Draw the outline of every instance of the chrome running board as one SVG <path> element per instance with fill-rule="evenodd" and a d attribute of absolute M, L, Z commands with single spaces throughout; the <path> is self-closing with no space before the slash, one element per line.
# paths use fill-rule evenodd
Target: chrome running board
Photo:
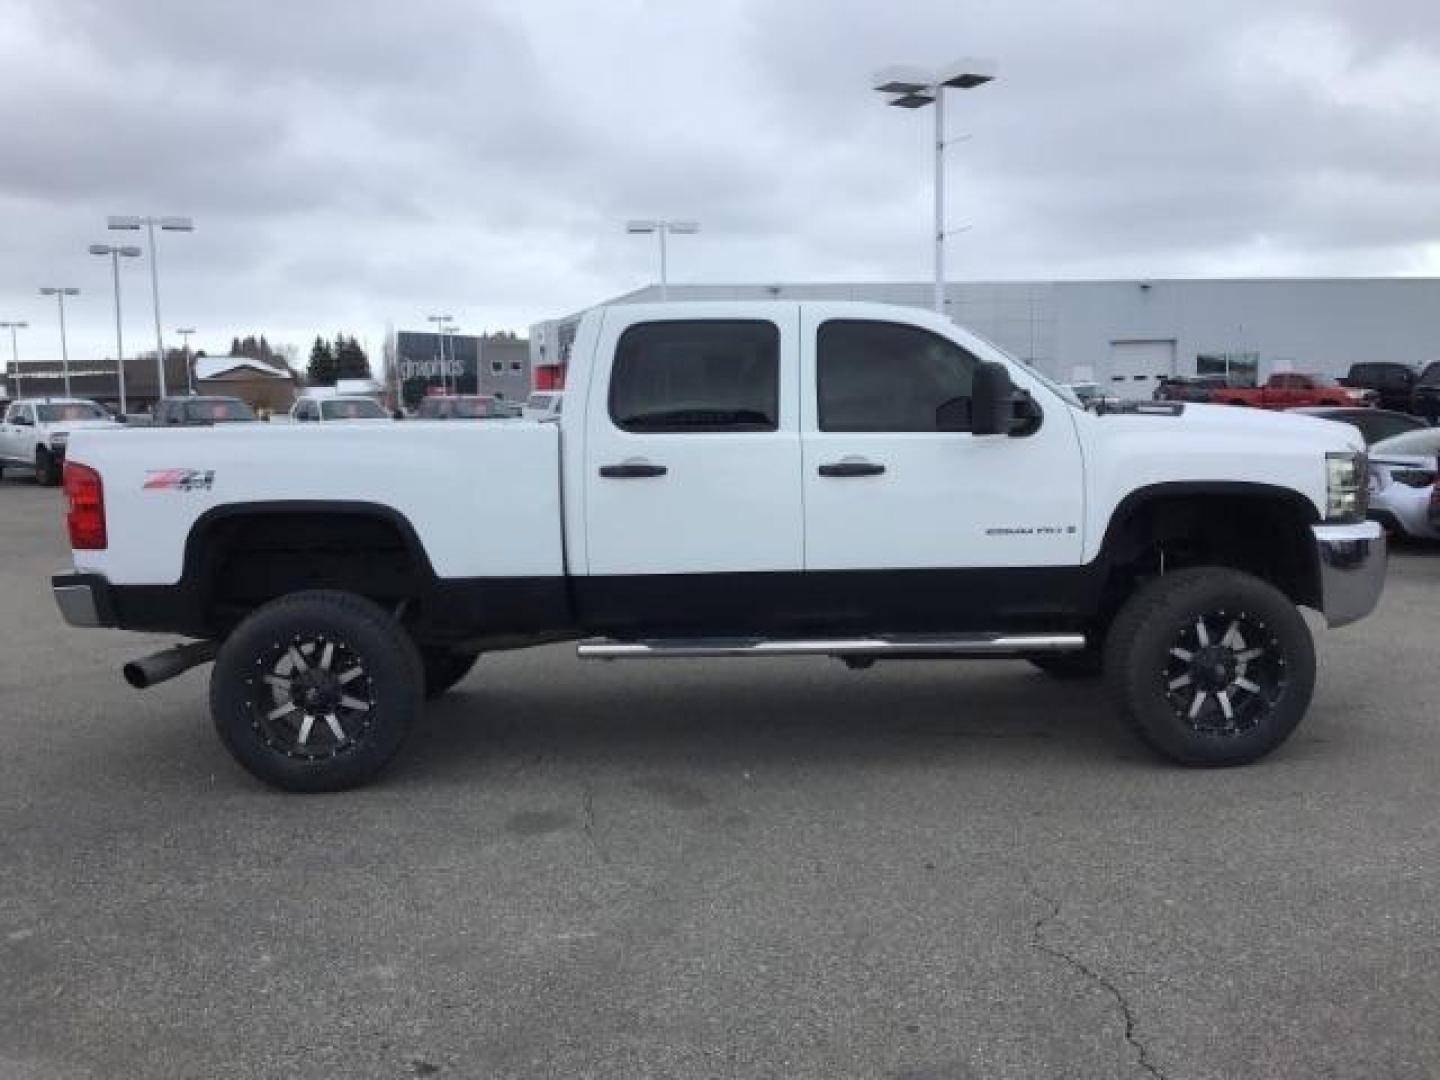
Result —
<path fill-rule="evenodd" d="M 1034 653 L 1070 652 L 1085 649 L 1085 635 L 1076 633 L 1043 634 L 893 635 L 855 638 L 779 639 L 741 638 L 685 638 L 618 641 L 607 639 L 589 639 L 576 646 L 579 658 L 611 660 L 621 659 L 771 657 L 808 656 L 895 658 L 962 657 L 1014 657 Z"/>

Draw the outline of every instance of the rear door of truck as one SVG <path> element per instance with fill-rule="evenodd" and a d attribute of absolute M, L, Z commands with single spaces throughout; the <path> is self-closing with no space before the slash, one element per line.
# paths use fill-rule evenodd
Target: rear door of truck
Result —
<path fill-rule="evenodd" d="M 574 583 L 579 608 L 588 625 L 621 632 L 629 624 L 696 634 L 763 625 L 780 589 L 803 569 L 803 517 L 800 467 L 798 305 L 764 304 L 739 312 L 732 306 L 668 305 L 611 308 L 600 335 L 584 413 L 584 487 L 587 566 Z"/>

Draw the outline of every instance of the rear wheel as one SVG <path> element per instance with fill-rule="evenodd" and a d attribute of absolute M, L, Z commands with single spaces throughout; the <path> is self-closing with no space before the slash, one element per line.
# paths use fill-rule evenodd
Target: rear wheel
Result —
<path fill-rule="evenodd" d="M 1199 765 L 1234 765 L 1256 761 L 1285 741 L 1301 720 L 1312 697 L 1315 675 L 1313 641 L 1301 613 L 1283 593 L 1258 578 L 1229 568 L 1205 567 L 1177 571 L 1143 585 L 1127 602 L 1112 625 L 1105 652 L 1106 676 L 1125 722 L 1146 745 L 1176 762 Z"/>
<path fill-rule="evenodd" d="M 221 647 L 212 674 L 210 690 L 212 717 L 222 742 L 243 767 L 266 783 L 290 791 L 332 791 L 358 786 L 374 778 L 397 752 L 421 706 L 424 682 L 420 658 L 408 633 L 390 614 L 371 601 L 349 593 L 319 590 L 292 594 L 261 607 L 242 622 Z"/>
<path fill-rule="evenodd" d="M 46 448 L 42 447 L 36 450 L 35 461 L 35 475 L 36 481 L 40 486 L 51 487 L 56 486 L 60 481 L 60 466 L 55 457 Z"/>
<path fill-rule="evenodd" d="M 437 698 L 450 689 L 470 672 L 480 655 L 477 651 L 457 650 L 435 647 L 424 647 L 420 651 L 424 671 L 425 697 L 429 699 Z"/>

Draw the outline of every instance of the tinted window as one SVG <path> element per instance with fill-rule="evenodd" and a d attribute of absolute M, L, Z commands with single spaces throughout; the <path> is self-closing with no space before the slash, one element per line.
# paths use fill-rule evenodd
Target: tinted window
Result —
<path fill-rule="evenodd" d="M 1371 448 L 1375 454 L 1395 454 L 1440 455 L 1440 428 L 1427 428 L 1403 433 L 1377 442 Z"/>
<path fill-rule="evenodd" d="M 370 399 L 347 399 L 321 402 L 319 408 L 323 419 L 331 420 L 372 419 L 384 419 L 387 414 L 379 404 Z"/>
<path fill-rule="evenodd" d="M 37 406 L 40 422 L 47 423 L 62 421 L 80 421 L 109 419 L 107 415 L 99 406 L 89 402 L 62 403 L 44 404 Z"/>
<path fill-rule="evenodd" d="M 256 418 L 247 405 L 240 401 L 228 399 L 195 399 L 187 402 L 187 415 L 192 421 L 215 422 L 251 421 Z"/>
<path fill-rule="evenodd" d="M 906 325 L 871 321 L 831 320 L 820 326 L 817 345 L 819 428 L 825 431 L 894 431 L 911 432 L 941 430 L 936 418 L 942 406 L 947 406 L 945 430 L 967 430 L 969 425 L 969 403 L 976 358 L 958 345 L 929 331 Z"/>
<path fill-rule="evenodd" d="M 1427 386 L 1440 384 L 1440 362 L 1435 362 L 1427 366 L 1419 379 L 1419 383 Z"/>
<path fill-rule="evenodd" d="M 610 387 L 609 404 L 611 418 L 620 429 L 636 432 L 774 431 L 779 425 L 779 330 L 766 321 L 696 320 L 636 324 L 625 331 L 618 343 Z"/>

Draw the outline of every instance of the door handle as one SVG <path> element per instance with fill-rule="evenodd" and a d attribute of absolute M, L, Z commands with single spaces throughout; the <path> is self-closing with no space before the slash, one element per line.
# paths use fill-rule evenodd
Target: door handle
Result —
<path fill-rule="evenodd" d="M 599 476 L 607 478 L 646 478 L 664 476 L 668 471 L 666 466 L 640 462 L 627 462 L 618 464 L 604 465 L 599 468 Z"/>
<path fill-rule="evenodd" d="M 818 467 L 819 475 L 829 477 L 859 477 L 883 474 L 886 470 L 885 465 L 866 461 L 847 460 L 834 463 L 822 464 Z"/>

